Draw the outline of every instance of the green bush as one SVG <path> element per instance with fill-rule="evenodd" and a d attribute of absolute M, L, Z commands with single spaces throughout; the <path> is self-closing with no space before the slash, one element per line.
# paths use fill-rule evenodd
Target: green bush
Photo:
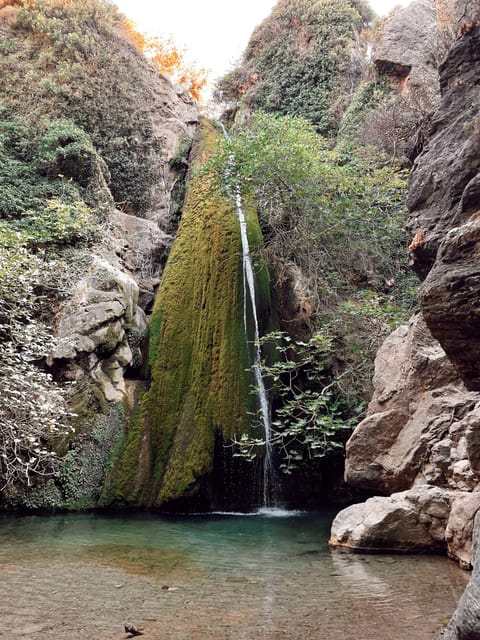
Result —
<path fill-rule="evenodd" d="M 318 131 L 330 135 L 336 130 L 353 85 L 358 83 L 360 61 L 355 65 L 354 47 L 359 30 L 370 16 L 364 5 L 344 0 L 280 0 L 268 18 L 254 31 L 244 55 L 241 66 L 228 74 L 219 82 L 218 95 L 222 100 L 243 99 L 250 107 L 270 113 L 288 114 L 303 117 L 312 122 Z"/>
<path fill-rule="evenodd" d="M 345 400 L 331 369 L 335 347 L 334 339 L 324 330 L 318 330 L 307 341 L 293 340 L 284 332 L 270 333 L 260 340 L 262 345 L 273 345 L 274 357 L 272 363 L 262 362 L 262 375 L 275 400 L 270 443 L 277 451 L 281 459 L 280 470 L 288 474 L 309 460 L 322 458 L 343 446 L 347 432 L 353 427 L 353 423 L 358 414 Z M 236 455 L 252 460 L 257 456 L 258 449 L 265 445 L 264 437 L 254 438 L 244 433 L 236 443 L 239 447 Z"/>
<path fill-rule="evenodd" d="M 70 119 L 59 119 L 51 122 L 40 140 L 34 161 L 37 171 L 52 178 L 71 178 L 87 189 L 94 182 L 101 182 L 102 178 L 108 180 L 109 178 L 108 171 L 105 164 L 96 151 L 88 134 L 81 128 L 75 125 Z"/>
<path fill-rule="evenodd" d="M 22 213 L 20 224 L 16 225 L 25 234 L 30 246 L 36 249 L 41 245 L 78 245 L 82 243 L 90 243 L 101 236 L 98 221 L 94 216 L 91 209 L 82 201 L 66 203 L 57 198 L 52 198 L 46 202 L 42 209 L 34 210 L 28 210 Z"/>
<path fill-rule="evenodd" d="M 289 472 L 299 463 L 331 453 L 346 437 L 345 429 L 359 418 L 369 394 L 374 356 L 381 340 L 409 314 L 414 303 L 413 279 L 408 270 L 404 234 L 406 173 L 391 161 L 357 146 L 355 155 L 348 155 L 341 149 L 331 149 L 327 141 L 317 134 L 312 124 L 300 118 L 255 112 L 249 121 L 229 139 L 222 140 L 213 159 L 204 170 L 227 192 L 232 192 L 239 184 L 246 198 L 256 198 L 265 244 L 265 261 L 270 267 L 277 298 L 286 309 L 282 299 L 294 284 L 300 284 L 306 313 L 299 331 L 302 309 L 297 307 L 291 316 L 283 313 L 283 326 L 291 335 L 304 338 L 288 342 L 288 335 L 282 335 L 283 344 L 276 344 L 277 362 L 264 364 L 264 375 L 271 383 L 274 400 L 273 417 L 273 441 L 283 458 L 283 470 Z M 241 455 L 254 456 L 263 442 L 263 434 L 258 438 L 244 436 L 238 441 Z"/>
<path fill-rule="evenodd" d="M 379 156 L 371 157 L 366 149 L 349 158 L 330 148 L 325 140 L 315 132 L 313 126 L 303 119 L 290 116 L 277 116 L 256 112 L 248 123 L 231 138 L 220 143 L 216 158 L 205 169 L 217 176 L 217 181 L 230 191 L 238 180 L 245 194 L 257 198 L 260 220 L 266 242 L 267 262 L 273 266 L 279 281 L 292 264 L 298 266 L 309 284 L 311 305 L 321 313 L 332 299 L 343 298 L 360 287 L 390 294 L 405 303 L 411 283 L 405 257 L 404 227 L 406 216 L 404 201 L 407 174 L 393 163 L 383 163 Z M 235 158 L 235 170 L 224 171 L 230 156 Z"/>

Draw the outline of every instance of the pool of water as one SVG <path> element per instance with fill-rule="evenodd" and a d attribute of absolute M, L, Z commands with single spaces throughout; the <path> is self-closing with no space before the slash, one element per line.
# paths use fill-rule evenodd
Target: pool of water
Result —
<path fill-rule="evenodd" d="M 0 637 L 50 640 L 126 638 L 122 625 L 129 623 L 144 627 L 144 638 L 168 640 L 301 640 L 431 640 L 447 621 L 470 576 L 444 557 L 429 556 L 356 555 L 329 549 L 327 543 L 333 513 L 267 512 L 248 515 L 226 514 L 165 517 L 144 515 L 108 517 L 89 514 L 0 518 Z"/>

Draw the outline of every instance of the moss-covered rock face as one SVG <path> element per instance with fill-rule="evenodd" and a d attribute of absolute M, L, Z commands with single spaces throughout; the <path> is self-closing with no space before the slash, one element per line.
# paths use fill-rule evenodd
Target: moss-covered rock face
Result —
<path fill-rule="evenodd" d="M 158 506 L 196 490 L 200 479 L 212 472 L 216 433 L 226 440 L 247 431 L 252 400 L 249 393 L 250 377 L 247 371 L 249 364 L 243 320 L 243 284 L 240 231 L 234 204 L 223 195 L 214 193 L 205 175 L 198 175 L 191 180 L 181 225 L 166 267 L 151 319 L 151 386 L 141 401 L 137 417 L 133 423 L 110 477 L 105 493 L 105 502 Z M 203 129 L 197 164 L 203 163 L 210 156 L 217 133 L 207 124 Z M 248 213 L 251 243 L 262 241 L 256 215 L 252 210 Z"/>

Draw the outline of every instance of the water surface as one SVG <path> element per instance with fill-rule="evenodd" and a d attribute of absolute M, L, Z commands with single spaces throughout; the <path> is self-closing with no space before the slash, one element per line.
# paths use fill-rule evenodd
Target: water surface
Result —
<path fill-rule="evenodd" d="M 217 514 L 205 516 L 166 517 L 150 516 L 107 517 L 88 514 L 0 518 L 0 637 L 50 640 L 126 638 L 122 625 L 130 622 L 145 627 L 145 638 L 169 640 L 431 640 L 451 614 L 470 576 L 450 561 L 436 556 L 355 555 L 329 549 L 327 543 L 332 513 L 266 513 L 254 515 Z"/>

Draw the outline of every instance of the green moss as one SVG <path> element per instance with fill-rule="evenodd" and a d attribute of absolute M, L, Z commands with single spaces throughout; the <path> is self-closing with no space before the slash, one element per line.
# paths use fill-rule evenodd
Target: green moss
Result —
<path fill-rule="evenodd" d="M 151 387 L 142 399 L 139 417 L 133 424 L 113 473 L 115 480 L 109 491 L 110 501 L 156 506 L 195 490 L 197 480 L 212 470 L 215 433 L 221 432 L 225 440 L 248 430 L 251 399 L 249 365 L 243 322 L 243 284 L 240 231 L 234 204 L 222 195 L 213 192 L 207 178 L 199 173 L 190 184 L 182 221 L 166 267 L 151 319 L 150 358 L 152 373 Z M 217 135 L 212 126 L 205 126 L 198 161 L 203 163 L 209 157 Z M 248 214 L 250 240 L 258 245 L 262 241 L 255 211 L 250 206 Z M 262 292 L 268 292 L 267 271 L 261 269 Z"/>
<path fill-rule="evenodd" d="M 143 423 L 137 398 L 137 405 L 130 420 L 126 424 L 126 432 L 123 438 L 112 453 L 112 464 L 101 495 L 99 501 L 99 507 L 114 503 L 118 506 L 134 505 L 138 503 L 137 491 L 138 473 L 140 462 L 138 458 L 141 441 Z M 140 398 L 144 395 L 142 391 Z"/>

